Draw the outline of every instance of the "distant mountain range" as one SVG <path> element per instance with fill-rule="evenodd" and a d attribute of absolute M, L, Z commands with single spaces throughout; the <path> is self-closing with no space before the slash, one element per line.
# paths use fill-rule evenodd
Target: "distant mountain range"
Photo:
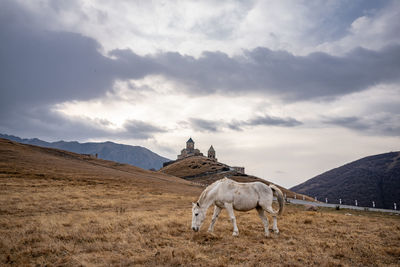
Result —
<path fill-rule="evenodd" d="M 22 139 L 13 135 L 0 134 L 0 138 L 7 139 L 21 143 L 45 147 L 59 149 L 82 154 L 90 154 L 94 155 L 97 154 L 99 158 L 133 165 L 145 169 L 155 169 L 157 170 L 161 168 L 164 162 L 171 161 L 155 153 L 146 148 L 138 146 L 134 146 L 119 144 L 111 142 L 93 143 L 95 142 L 85 143 L 80 143 L 75 141 L 67 142 L 63 141 L 51 142 L 47 142 L 36 138 L 30 139 Z"/>
<path fill-rule="evenodd" d="M 339 203 L 339 199 L 342 199 L 342 203 L 354 205 L 356 199 L 359 206 L 371 207 L 374 200 L 376 207 L 383 208 L 393 209 L 395 202 L 397 205 L 397 209 L 400 209 L 400 152 L 392 152 L 366 157 L 361 159 L 331 170 L 317 176 L 290 189 L 293 191 L 315 197 L 324 202 L 326 197 L 330 203 Z"/>

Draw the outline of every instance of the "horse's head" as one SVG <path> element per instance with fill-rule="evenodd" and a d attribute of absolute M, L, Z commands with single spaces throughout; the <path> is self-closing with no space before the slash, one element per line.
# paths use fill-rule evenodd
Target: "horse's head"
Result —
<path fill-rule="evenodd" d="M 196 203 L 192 203 L 192 228 L 195 232 L 199 231 L 200 228 L 205 218 L 205 213 L 203 209 L 202 210 L 198 202 Z"/>

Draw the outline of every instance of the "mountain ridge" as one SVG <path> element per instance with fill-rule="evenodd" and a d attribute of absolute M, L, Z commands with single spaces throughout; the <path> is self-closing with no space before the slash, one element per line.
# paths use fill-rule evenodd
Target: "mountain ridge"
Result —
<path fill-rule="evenodd" d="M 327 198 L 330 203 L 339 203 L 340 198 L 343 204 L 349 204 L 354 205 L 356 199 L 359 206 L 371 207 L 373 200 L 377 208 L 385 208 L 392 209 L 395 203 L 400 205 L 400 152 L 397 151 L 365 157 L 357 160 L 327 171 L 289 189 L 296 192 L 305 194 L 316 197 L 320 200 Z"/>
<path fill-rule="evenodd" d="M 51 148 L 60 149 L 81 154 L 89 154 L 93 155 L 97 154 L 99 158 L 133 165 L 145 169 L 160 169 L 164 163 L 170 160 L 159 155 L 144 147 L 120 144 L 109 141 L 103 142 L 92 142 L 80 143 L 76 141 L 63 141 L 63 140 L 52 142 L 47 142 L 37 138 L 32 138 L 30 139 L 17 137 L 12 135 L 0 134 L 0 138 L 6 139 L 21 143 Z"/>

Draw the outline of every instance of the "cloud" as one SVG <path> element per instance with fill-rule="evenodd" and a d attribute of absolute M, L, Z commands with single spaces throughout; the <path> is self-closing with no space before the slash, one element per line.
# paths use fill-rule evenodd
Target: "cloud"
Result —
<path fill-rule="evenodd" d="M 190 124 L 193 128 L 195 130 L 202 132 L 216 132 L 220 131 L 220 127 L 222 126 L 220 122 L 202 119 L 196 118 L 190 118 L 189 120 Z"/>
<path fill-rule="evenodd" d="M 65 140 L 84 140 L 100 138 L 118 138 L 144 140 L 153 138 L 154 134 L 167 132 L 166 130 L 150 123 L 138 120 L 128 120 L 120 127 L 116 127 L 113 122 L 103 119 L 93 119 L 83 115 L 79 116 L 67 116 L 64 114 L 45 107 L 41 108 L 36 108 L 27 112 L 21 112 L 16 114 L 12 117 L 2 120 L 0 124 L 0 133 L 12 133 L 19 136 L 28 137 L 37 136 L 51 140 L 55 137 Z M 29 131 L 29 135 L 27 135 L 27 128 Z"/>
<path fill-rule="evenodd" d="M 246 120 L 238 121 L 240 120 L 233 120 L 229 122 L 217 121 L 208 120 L 196 118 L 190 118 L 189 121 L 193 129 L 202 132 L 219 132 L 225 129 L 230 129 L 236 131 L 242 131 L 244 127 L 249 128 L 260 126 L 266 126 L 289 127 L 293 127 L 298 126 L 303 123 L 293 118 L 282 118 L 266 115 L 261 116 L 257 116 L 253 118 Z"/>
<path fill-rule="evenodd" d="M 126 137 L 124 138 L 144 139 L 148 139 L 152 137 L 154 133 L 161 133 L 166 132 L 166 130 L 148 123 L 142 121 L 136 120 L 130 120 L 125 122 L 123 126 L 125 130 L 125 132 L 119 133 L 119 136 Z"/>
<path fill-rule="evenodd" d="M 330 52 L 330 53 L 341 54 L 357 47 L 362 47 L 373 50 L 379 50 L 386 46 L 396 44 L 400 44 L 400 27 L 399 23 L 392 23 L 397 20 L 400 15 L 400 5 L 399 1 L 363 1 L 362 8 L 358 7 L 359 11 L 355 17 L 353 15 L 352 19 L 348 25 L 344 35 L 337 39 L 324 42 L 317 46 L 317 49 Z M 355 10 L 353 10 L 346 8 L 345 13 L 352 12 Z M 349 7 L 353 6 L 356 1 L 353 1 Z M 336 16 L 333 17 L 340 18 Z"/>
<path fill-rule="evenodd" d="M 39 106 L 46 106 L 67 101 L 91 99 L 103 95 L 107 92 L 112 90 L 113 84 L 119 79 L 135 79 L 142 78 L 152 72 L 153 62 L 145 57 L 140 57 L 131 51 L 127 54 L 122 50 L 111 52 L 109 56 L 103 56 L 100 43 L 92 38 L 84 36 L 78 33 L 66 32 L 59 32 L 42 29 L 31 13 L 14 2 L 7 1 L 0 3 L 0 7 L 4 12 L 0 12 L 0 37 L 1 41 L 0 52 L 0 113 L 4 114 L 11 109 L 22 106 L 26 109 Z"/>
<path fill-rule="evenodd" d="M 297 56 L 284 51 L 274 51 L 262 47 L 247 51 L 243 56 L 232 57 L 220 52 L 206 52 L 198 59 L 174 53 L 157 54 L 156 60 L 163 66 L 161 74 L 186 84 L 186 92 L 197 95 L 218 93 L 219 94 L 238 95 L 248 93 L 252 93 L 264 95 L 273 95 L 288 101 L 310 100 L 321 98 L 330 98 L 340 96 L 367 89 L 371 86 L 381 83 L 392 83 L 400 81 L 400 46 L 396 45 L 377 51 L 373 51 L 360 48 L 354 50 L 343 56 L 334 56 L 324 53 L 315 53 L 305 56 Z"/>
<path fill-rule="evenodd" d="M 115 76 L 112 60 L 101 55 L 98 51 L 100 47 L 96 41 L 78 34 L 62 32 L 63 33 L 32 31 L 28 29 L 17 28 L 11 31 L 5 30 L 1 26 L 0 31 L 0 39 L 2 40 L 0 69 L 1 91 L 1 107 L 9 107 L 18 104 L 28 105 L 32 106 L 60 102 L 69 100 L 88 99 L 104 93 L 111 88 Z"/>
<path fill-rule="evenodd" d="M 243 125 L 252 126 L 257 126 L 261 125 L 270 126 L 276 126 L 291 127 L 298 126 L 302 124 L 301 122 L 293 118 L 284 118 L 272 117 L 268 115 L 263 115 L 265 116 L 258 116 L 248 121 L 242 123 Z"/>
<path fill-rule="evenodd" d="M 361 131 L 369 129 L 371 127 L 366 122 L 362 121 L 362 119 L 358 117 L 353 116 L 351 117 L 335 117 L 324 120 L 323 122 L 327 124 L 336 125 L 343 127 Z"/>
<path fill-rule="evenodd" d="M 107 127 L 113 124 L 111 122 L 103 119 L 91 119 L 84 116 L 66 116 L 61 113 L 53 111 L 49 107 L 45 107 L 33 108 L 26 111 L 22 110 L 10 116 L 2 118 L 0 125 L 0 132 L 5 133 L 11 133 L 20 136 L 29 138 L 34 137 L 40 137 L 45 139 L 54 141 L 62 139 L 65 140 L 86 140 L 92 138 L 102 138 L 116 134 L 116 132 Z"/>
<path fill-rule="evenodd" d="M 264 116 L 256 116 L 256 117 L 241 121 L 235 120 L 234 120 L 227 124 L 228 128 L 232 129 L 233 130 L 239 131 L 243 130 L 243 127 L 247 127 L 247 128 L 251 127 L 262 126 L 267 126 L 288 127 L 294 127 L 302 125 L 303 123 L 293 118 L 283 118 L 272 116 L 266 115 L 262 115 Z"/>
<path fill-rule="evenodd" d="M 380 30 L 367 33 L 367 39 L 353 38 L 353 42 L 343 42 L 342 50 L 346 51 L 357 46 L 357 41 L 368 43 L 382 42 L 382 38 L 373 38 L 376 34 L 383 38 L 391 33 L 390 29 L 396 28 L 395 23 L 387 23 L 395 20 L 397 16 L 391 16 L 390 12 L 396 9 L 395 1 L 298 1 L 262 1 L 258 0 L 244 1 L 138 1 L 105 1 L 75 0 L 63 2 L 51 0 L 41 0 L 39 5 L 36 1 L 13 0 L 35 15 L 35 20 L 47 29 L 58 31 L 77 32 L 96 39 L 109 51 L 117 47 L 127 47 L 141 55 L 163 51 L 172 51 L 199 56 L 204 49 L 222 51 L 231 55 L 241 53 L 243 48 L 268 47 L 274 50 L 284 50 L 303 55 L 316 50 L 319 45 L 328 45 L 347 36 L 352 39 L 351 24 L 359 18 L 365 16 L 373 20 L 377 20 L 376 25 L 384 25 Z M 386 23 L 382 24 L 380 17 L 384 17 Z M 395 35 L 391 35 L 391 40 L 396 39 Z M 368 26 L 361 30 L 369 31 Z M 378 47 L 367 47 L 374 49 Z"/>
<path fill-rule="evenodd" d="M 400 136 L 400 114 L 394 114 L 382 113 L 384 114 L 379 114 L 375 117 L 371 116 L 363 117 L 352 116 L 346 117 L 331 117 L 323 119 L 322 122 L 326 124 L 338 126 L 360 132 L 365 134 L 372 135 Z"/>

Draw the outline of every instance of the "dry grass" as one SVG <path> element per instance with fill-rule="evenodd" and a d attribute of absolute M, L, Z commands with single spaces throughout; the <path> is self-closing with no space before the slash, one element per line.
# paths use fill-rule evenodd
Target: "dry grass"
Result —
<path fill-rule="evenodd" d="M 203 156 L 194 156 L 185 158 L 167 166 L 161 169 L 160 172 L 172 175 L 179 177 L 195 176 L 207 172 L 212 172 L 221 171 L 225 168 L 230 168 L 227 165 L 211 159 Z"/>
<path fill-rule="evenodd" d="M 190 231 L 191 215 L 191 203 L 200 193 L 201 189 L 170 180 L 147 179 L 147 183 L 143 182 L 144 177 L 134 173 L 99 166 L 82 168 L 68 169 L 68 165 L 79 162 L 62 163 L 57 161 L 47 162 L 48 168 L 38 167 L 41 163 L 35 161 L 40 155 L 33 153 L 35 158 L 27 157 L 31 161 L 23 161 L 17 151 L 7 154 L 0 150 L 0 258 L 0 265 L 42 265 L 87 266 L 173 265 L 214 266 L 240 265 L 255 266 L 304 266 L 311 265 L 334 266 L 398 266 L 400 262 L 400 216 L 382 215 L 378 213 L 352 212 L 352 216 L 345 215 L 350 211 L 322 210 L 315 212 L 304 211 L 304 207 L 287 205 L 284 214 L 278 221 L 281 235 L 264 238 L 262 224 L 255 211 L 244 213 L 236 213 L 240 234 L 237 238 L 231 236 L 232 227 L 224 211 L 215 226 L 215 234 L 205 233 L 210 220 L 210 213 L 200 233 Z M 59 169 L 58 174 L 52 171 Z"/>

